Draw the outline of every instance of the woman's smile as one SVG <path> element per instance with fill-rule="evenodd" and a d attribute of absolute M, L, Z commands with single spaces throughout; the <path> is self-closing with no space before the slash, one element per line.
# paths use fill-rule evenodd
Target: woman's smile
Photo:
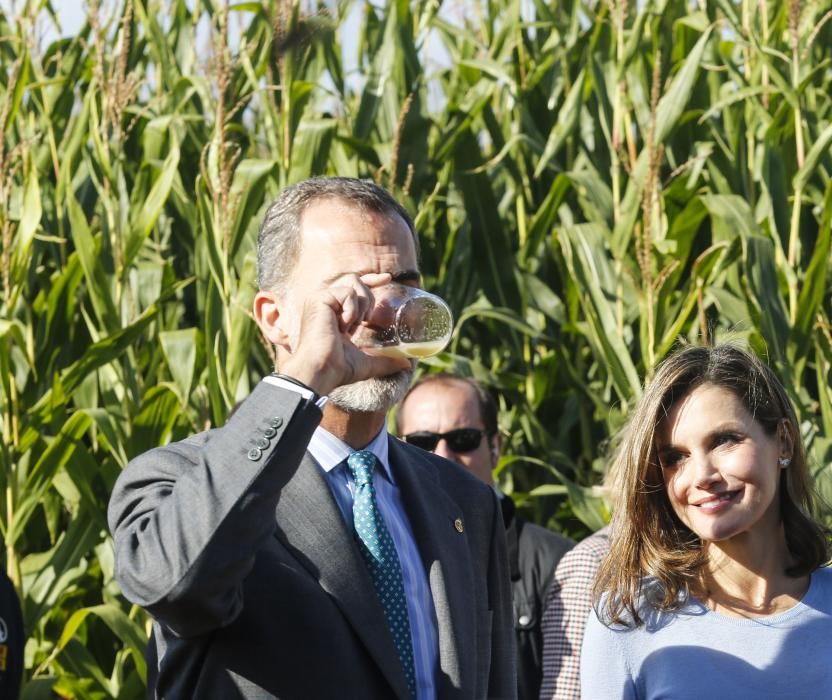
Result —
<path fill-rule="evenodd" d="M 704 383 L 674 403 L 658 430 L 656 447 L 669 501 L 678 517 L 704 541 L 721 541 L 762 527 L 771 535 L 770 529 L 779 526 L 778 490 L 781 471 L 778 459 L 783 449 L 777 429 L 770 433 L 749 413 L 740 399 L 729 389 Z"/>

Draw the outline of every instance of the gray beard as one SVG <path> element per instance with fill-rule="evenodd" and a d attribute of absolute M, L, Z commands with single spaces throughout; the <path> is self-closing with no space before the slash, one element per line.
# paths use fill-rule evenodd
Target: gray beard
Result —
<path fill-rule="evenodd" d="M 328 395 L 329 400 L 338 408 L 347 413 L 372 413 L 387 412 L 403 398 L 413 378 L 414 368 L 403 370 L 387 376 L 371 378 L 335 388 Z"/>

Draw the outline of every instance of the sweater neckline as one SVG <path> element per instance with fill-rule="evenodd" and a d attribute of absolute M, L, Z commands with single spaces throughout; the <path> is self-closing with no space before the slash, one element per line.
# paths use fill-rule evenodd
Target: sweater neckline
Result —
<path fill-rule="evenodd" d="M 818 569 L 811 573 L 809 585 L 803 597 L 787 610 L 773 615 L 752 617 L 738 617 L 726 615 L 713 610 L 702 601 L 694 596 L 690 596 L 691 603 L 700 608 L 703 614 L 724 623 L 742 626 L 752 626 L 756 625 L 773 626 L 780 624 L 800 615 L 807 610 L 813 607 L 819 595 L 819 590 L 822 586 L 821 578 L 826 574 L 820 572 L 824 569 Z"/>

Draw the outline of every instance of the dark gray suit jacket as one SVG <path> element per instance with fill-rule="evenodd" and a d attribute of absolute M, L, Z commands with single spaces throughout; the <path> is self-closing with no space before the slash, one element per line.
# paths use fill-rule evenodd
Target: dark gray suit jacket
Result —
<path fill-rule="evenodd" d="M 126 466 L 113 491 L 108 514 L 116 551 L 116 576 L 125 596 L 153 615 L 157 668 L 155 692 L 159 698 L 406 698 L 406 682 L 368 572 L 320 468 L 305 451 L 322 413 L 295 393 L 261 382 L 224 427 L 143 454 Z M 390 459 L 429 579 L 437 618 L 439 645 L 438 687 L 441 698 L 515 697 L 513 636 L 506 546 L 500 510 L 493 491 L 457 466 L 390 437 Z M 273 424 L 276 432 L 258 458 L 252 450 Z"/>

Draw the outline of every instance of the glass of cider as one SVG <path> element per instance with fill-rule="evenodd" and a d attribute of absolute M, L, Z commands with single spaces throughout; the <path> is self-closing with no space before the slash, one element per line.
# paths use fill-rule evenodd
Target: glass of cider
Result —
<path fill-rule="evenodd" d="M 442 351 L 449 342 L 453 328 L 453 315 L 447 303 L 439 297 L 418 288 L 394 283 L 372 289 L 376 304 L 351 338 L 353 343 L 367 354 L 419 358 L 434 355 Z"/>

